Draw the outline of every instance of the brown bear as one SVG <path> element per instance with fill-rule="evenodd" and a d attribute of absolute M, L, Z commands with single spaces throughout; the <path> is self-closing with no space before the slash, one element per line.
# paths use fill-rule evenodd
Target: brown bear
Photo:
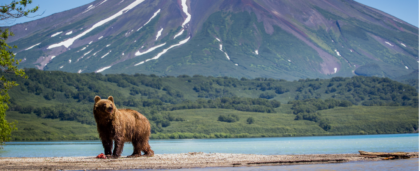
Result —
<path fill-rule="evenodd" d="M 97 125 L 97 129 L 100 137 L 107 157 L 111 157 L 116 158 L 120 157 L 122 152 L 123 148 L 125 142 L 130 142 L 133 144 L 134 150 L 133 154 L 127 157 L 140 157 L 143 150 L 145 156 L 152 157 L 154 153 L 149 144 L 149 136 L 151 132 L 150 124 L 147 118 L 138 112 L 134 110 L 128 109 L 117 109 L 114 103 L 114 100 L 112 96 L 109 96 L 108 99 L 102 99 L 98 96 L 95 96 L 95 102 L 93 112 Z M 115 147 L 112 153 L 113 144 L 115 140 Z"/>

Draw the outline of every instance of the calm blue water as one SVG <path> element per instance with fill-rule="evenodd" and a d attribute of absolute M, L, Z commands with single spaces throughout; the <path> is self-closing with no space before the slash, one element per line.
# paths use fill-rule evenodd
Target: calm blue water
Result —
<path fill-rule="evenodd" d="M 402 151 L 403 152 L 410 152 L 419 151 L 419 134 L 383 134 L 381 135 L 364 135 L 342 136 L 327 136 L 305 137 L 288 137 L 266 138 L 242 138 L 220 139 L 194 139 L 172 140 L 151 140 L 150 144 L 156 155 L 157 154 L 184 153 L 191 152 L 220 153 L 264 154 L 268 155 L 285 154 L 327 154 L 356 153 L 360 150 L 367 151 L 392 152 Z M 95 156 L 103 152 L 102 144 L 98 141 L 60 141 L 56 142 L 8 142 L 0 152 L 0 157 L 58 157 L 81 156 Z M 124 148 L 123 156 L 131 155 L 133 149 L 132 145 L 127 143 Z"/>

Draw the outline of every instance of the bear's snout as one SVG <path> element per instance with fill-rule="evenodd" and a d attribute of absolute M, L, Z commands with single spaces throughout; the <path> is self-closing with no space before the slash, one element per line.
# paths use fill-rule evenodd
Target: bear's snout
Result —
<path fill-rule="evenodd" d="M 106 111 L 110 113 L 112 113 L 113 109 L 113 108 L 114 107 L 111 106 L 107 107 Z"/>

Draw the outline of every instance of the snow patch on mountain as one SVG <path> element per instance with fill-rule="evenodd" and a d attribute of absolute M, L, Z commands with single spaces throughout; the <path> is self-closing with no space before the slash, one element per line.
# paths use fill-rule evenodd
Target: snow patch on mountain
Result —
<path fill-rule="evenodd" d="M 102 20 L 95 24 L 90 28 L 76 36 L 59 43 L 50 45 L 47 49 L 50 49 L 62 46 L 64 46 L 67 48 L 71 46 L 74 42 L 76 40 L 80 38 L 90 32 L 96 28 L 101 26 L 110 21 L 120 16 L 125 12 L 133 8 L 144 1 L 145 0 L 135 0 L 135 1 L 126 7 L 115 14 L 103 20 Z"/>
<path fill-rule="evenodd" d="M 107 1 L 108 0 L 105 0 L 103 1 L 98 5 L 101 5 Z"/>
<path fill-rule="evenodd" d="M 216 37 L 216 39 L 219 43 L 220 42 L 222 41 L 220 39 Z"/>
<path fill-rule="evenodd" d="M 184 30 L 183 28 L 180 32 L 175 35 L 173 39 L 175 39 L 177 37 L 182 35 L 184 31 Z"/>
<path fill-rule="evenodd" d="M 104 67 L 96 71 L 96 73 L 98 73 L 102 72 L 107 69 L 111 68 L 113 66 L 106 66 L 108 67 Z"/>
<path fill-rule="evenodd" d="M 95 8 L 95 6 L 93 5 L 92 5 L 88 6 L 88 7 L 82 14 L 87 12 Z"/>
<path fill-rule="evenodd" d="M 386 41 L 385 43 L 392 47 L 393 45 L 390 43 Z"/>
<path fill-rule="evenodd" d="M 156 49 L 165 45 L 167 43 L 162 43 L 164 44 L 157 45 L 153 47 L 152 47 L 147 50 L 143 52 L 141 52 L 137 51 L 135 54 L 135 56 L 138 56 L 143 55 L 152 51 Z"/>
<path fill-rule="evenodd" d="M 258 50 L 255 50 L 255 54 L 258 55 Z"/>
<path fill-rule="evenodd" d="M 409 69 L 408 66 L 405 66 L 406 69 Z"/>
<path fill-rule="evenodd" d="M 133 66 L 136 66 L 140 65 L 146 62 L 144 61 L 142 61 L 138 63 Z"/>
<path fill-rule="evenodd" d="M 67 32 L 66 35 L 69 35 L 73 33 L 73 31 L 69 31 L 71 32 Z"/>
<path fill-rule="evenodd" d="M 156 36 L 156 40 L 158 40 L 159 36 L 160 37 L 163 30 L 163 28 L 161 28 L 158 32 Z"/>
<path fill-rule="evenodd" d="M 107 52 L 109 53 L 104 54 L 101 58 L 101 59 L 107 56 L 111 51 Z"/>
<path fill-rule="evenodd" d="M 91 51 L 92 52 L 93 49 L 87 52 L 82 56 L 84 56 L 88 55 Z"/>
<path fill-rule="evenodd" d="M 53 37 L 54 37 L 62 33 L 64 31 L 60 31 L 60 32 L 55 33 L 50 36 Z"/>
<path fill-rule="evenodd" d="M 223 45 L 221 44 L 219 44 L 219 50 L 223 52 L 228 60 L 230 60 L 230 58 L 227 53 L 223 51 Z"/>
<path fill-rule="evenodd" d="M 175 47 L 185 44 L 190 38 L 189 36 L 188 38 L 181 41 L 177 44 L 172 45 L 169 47 L 165 49 L 161 52 L 156 55 L 155 57 L 148 59 L 147 59 L 136 64 L 133 66 L 137 66 L 142 64 L 151 60 L 155 60 L 159 58 L 169 50 Z"/>
<path fill-rule="evenodd" d="M 228 60 L 230 60 L 230 58 L 226 52 L 224 52 L 225 55 Z"/>
<path fill-rule="evenodd" d="M 38 43 L 34 45 L 29 47 L 26 49 L 25 48 L 25 52 L 27 50 L 29 50 L 35 47 L 36 46 L 40 45 L 42 43 Z"/>
<path fill-rule="evenodd" d="M 185 28 L 184 26 L 191 20 L 191 16 L 188 12 L 188 7 L 186 3 L 187 0 L 180 0 L 183 2 L 181 3 L 183 12 L 187 15 L 187 17 L 184 21 L 182 25 L 183 28 Z"/>
<path fill-rule="evenodd" d="M 101 36 L 97 39 L 99 40 L 103 38 L 103 36 Z"/>
<path fill-rule="evenodd" d="M 337 56 L 341 56 L 338 50 L 337 49 L 333 50 L 336 52 Z"/>
<path fill-rule="evenodd" d="M 161 10 L 160 8 L 159 10 L 155 12 L 151 18 L 142 26 L 138 29 L 136 30 L 138 31 L 143 27 L 149 23 L 153 18 L 157 16 L 158 12 L 159 14 Z"/>
<path fill-rule="evenodd" d="M 102 50 L 102 49 L 98 51 L 93 54 L 93 56 L 97 56 L 95 55 Z"/>
<path fill-rule="evenodd" d="M 407 46 L 403 43 L 399 43 L 403 46 L 405 47 Z"/>
<path fill-rule="evenodd" d="M 85 10 L 82 14 L 87 12 L 97 7 L 98 6 L 99 6 L 106 2 L 108 0 L 105 0 L 103 1 L 99 4 L 97 6 L 91 5 Z"/>

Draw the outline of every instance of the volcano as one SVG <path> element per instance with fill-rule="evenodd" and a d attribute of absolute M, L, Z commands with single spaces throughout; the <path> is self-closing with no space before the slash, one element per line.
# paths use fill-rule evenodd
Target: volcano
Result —
<path fill-rule="evenodd" d="M 40 19 L 9 27 L 17 35 L 9 38 L 8 43 L 19 47 L 15 51 L 17 59 L 21 59 L 20 68 L 37 68 L 41 70 L 57 70 L 78 73 L 99 73 L 110 74 L 121 73 L 130 74 L 139 73 L 163 76 L 192 75 L 242 77 L 251 78 L 262 77 L 292 80 L 303 78 L 328 78 L 338 76 L 346 77 L 360 75 L 396 78 L 418 71 L 418 28 L 386 13 L 350 0 L 210 0 L 97 0 L 89 4 Z"/>

